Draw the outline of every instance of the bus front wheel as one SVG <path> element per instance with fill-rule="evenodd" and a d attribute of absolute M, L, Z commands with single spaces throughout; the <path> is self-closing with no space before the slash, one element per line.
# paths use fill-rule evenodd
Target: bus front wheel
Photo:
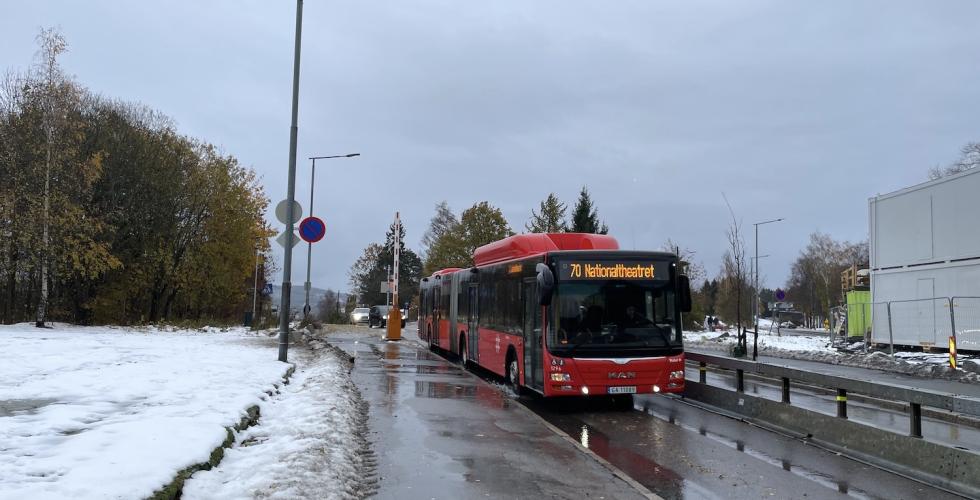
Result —
<path fill-rule="evenodd" d="M 511 386 L 515 394 L 520 395 L 521 393 L 520 378 L 520 370 L 518 361 L 516 356 L 512 351 L 508 358 L 509 360 L 507 366 L 507 379 Z"/>

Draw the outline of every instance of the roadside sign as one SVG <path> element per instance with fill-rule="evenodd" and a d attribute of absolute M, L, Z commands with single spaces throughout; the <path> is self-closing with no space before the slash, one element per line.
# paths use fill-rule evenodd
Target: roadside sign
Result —
<path fill-rule="evenodd" d="M 319 242 L 325 234 L 325 224 L 321 219 L 311 216 L 302 221 L 299 226 L 299 234 L 301 238 L 309 243 Z"/>
<path fill-rule="evenodd" d="M 289 221 L 287 218 L 287 213 L 289 205 L 288 200 L 283 200 L 277 204 L 275 211 L 276 216 L 279 221 L 284 224 L 294 224 L 299 221 L 302 216 L 302 207 L 297 201 L 293 200 L 293 220 Z"/>
<path fill-rule="evenodd" d="M 380 293 L 389 293 L 390 291 L 390 286 L 389 282 L 385 281 L 380 283 Z"/>
<path fill-rule="evenodd" d="M 273 291 L 273 287 L 272 283 L 267 283 L 263 288 L 261 292 L 262 295 L 272 295 Z"/>
<path fill-rule="evenodd" d="M 279 235 L 276 240 L 279 244 L 285 248 L 287 243 L 287 236 L 288 232 L 285 231 Z M 299 244 L 300 238 L 294 234 L 293 237 L 293 247 Z"/>
<path fill-rule="evenodd" d="M 786 296 L 785 292 L 781 289 L 777 289 L 775 292 L 775 297 L 777 301 L 781 302 L 785 300 Z"/>

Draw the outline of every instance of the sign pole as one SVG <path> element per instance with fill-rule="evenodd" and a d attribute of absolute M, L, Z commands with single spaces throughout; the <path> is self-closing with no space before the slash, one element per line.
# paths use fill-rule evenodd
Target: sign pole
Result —
<path fill-rule="evenodd" d="M 289 318 L 291 283 L 292 257 L 294 241 L 293 231 L 295 222 L 293 218 L 295 190 L 296 156 L 298 128 L 297 123 L 300 67 L 302 15 L 303 0 L 297 0 L 292 96 L 292 102 L 289 153 L 287 198 L 288 202 L 287 215 L 288 221 L 285 242 L 279 325 L 279 338 L 278 361 L 287 362 L 287 357 L 289 337 Z"/>
<path fill-rule="evenodd" d="M 400 220 L 399 213 L 396 212 L 393 243 L 394 242 L 393 255 L 392 292 L 392 304 L 388 311 L 387 332 L 386 340 L 392 341 L 401 339 L 402 320 L 398 296 L 399 270 L 400 246 Z"/>

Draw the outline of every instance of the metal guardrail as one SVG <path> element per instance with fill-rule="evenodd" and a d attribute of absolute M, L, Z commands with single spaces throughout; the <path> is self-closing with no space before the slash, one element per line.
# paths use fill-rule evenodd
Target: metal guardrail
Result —
<path fill-rule="evenodd" d="M 851 392 L 874 398 L 905 403 L 909 405 L 910 428 L 909 435 L 918 438 L 922 437 L 921 426 L 922 406 L 947 410 L 973 416 L 980 417 L 980 397 L 967 396 L 933 390 L 912 388 L 895 384 L 859 380 L 838 376 L 815 373 L 795 368 L 693 352 L 685 353 L 687 361 L 699 362 L 699 383 L 706 384 L 706 370 L 708 365 L 735 371 L 736 381 L 736 392 L 744 392 L 744 377 L 746 373 L 782 379 L 782 402 L 790 405 L 790 390 L 792 381 L 834 389 L 837 394 L 837 417 L 847 419 L 847 394 Z"/>

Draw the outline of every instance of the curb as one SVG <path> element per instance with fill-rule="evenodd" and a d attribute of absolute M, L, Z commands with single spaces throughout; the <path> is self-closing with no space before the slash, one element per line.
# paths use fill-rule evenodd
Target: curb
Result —
<path fill-rule="evenodd" d="M 257 424 L 261 416 L 259 405 L 250 405 L 245 411 L 239 422 L 233 426 L 225 427 L 226 437 L 222 443 L 211 451 L 208 461 L 192 465 L 179 471 L 171 482 L 153 493 L 148 500 L 178 500 L 181 496 L 184 482 L 197 472 L 203 470 L 209 470 L 218 465 L 224 457 L 224 450 L 231 447 L 235 441 L 235 433 L 240 432 Z M 282 378 L 282 384 L 287 385 L 296 368 L 296 364 L 291 364 Z M 272 395 L 274 391 L 270 390 L 266 394 Z"/>

